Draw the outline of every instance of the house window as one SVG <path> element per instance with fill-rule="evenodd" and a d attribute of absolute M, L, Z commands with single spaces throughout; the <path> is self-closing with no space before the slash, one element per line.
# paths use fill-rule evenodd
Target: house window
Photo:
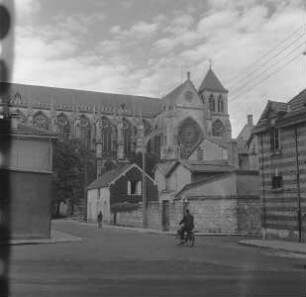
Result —
<path fill-rule="evenodd" d="M 280 133 L 279 129 L 273 128 L 271 128 L 270 133 L 271 152 L 274 152 L 280 149 Z"/>
<path fill-rule="evenodd" d="M 272 189 L 277 189 L 282 188 L 283 184 L 283 177 L 278 175 L 276 176 L 272 176 Z"/>
<path fill-rule="evenodd" d="M 128 195 L 141 195 L 142 184 L 141 181 L 128 181 Z"/>

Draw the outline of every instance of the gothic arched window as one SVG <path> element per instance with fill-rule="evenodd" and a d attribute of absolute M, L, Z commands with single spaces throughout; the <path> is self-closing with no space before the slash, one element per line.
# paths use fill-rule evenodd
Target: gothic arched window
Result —
<path fill-rule="evenodd" d="M 210 111 L 214 112 L 215 110 L 215 99 L 213 95 L 210 95 L 209 100 L 209 107 Z"/>
<path fill-rule="evenodd" d="M 43 112 L 39 111 L 34 115 L 33 119 L 33 123 L 34 127 L 36 127 L 42 129 L 48 130 L 48 118 Z"/>
<path fill-rule="evenodd" d="M 57 116 L 57 123 L 59 135 L 61 139 L 67 140 L 69 138 L 70 130 L 70 126 L 68 117 L 63 113 L 61 113 L 61 114 Z"/>
<path fill-rule="evenodd" d="M 218 99 L 218 112 L 224 112 L 224 102 L 222 96 L 220 95 Z"/>
<path fill-rule="evenodd" d="M 152 128 L 150 124 L 147 120 L 143 120 L 144 128 L 144 132 L 145 136 L 149 135 L 152 131 Z"/>
<path fill-rule="evenodd" d="M 82 143 L 83 143 L 86 148 L 90 148 L 91 134 L 91 129 L 90 122 L 88 119 L 85 115 L 82 115 L 80 118 L 80 139 Z"/>
<path fill-rule="evenodd" d="M 180 125 L 178 131 L 178 143 L 180 147 L 180 154 L 183 159 L 187 158 L 195 146 L 200 142 L 203 137 L 202 131 L 198 123 L 191 118 L 186 118 Z"/>
<path fill-rule="evenodd" d="M 124 153 L 125 157 L 127 157 L 131 154 L 132 148 L 132 126 L 130 122 L 126 119 L 124 117 L 123 122 L 123 130 L 124 148 Z"/>
<path fill-rule="evenodd" d="M 224 130 L 224 126 L 220 120 L 216 120 L 213 124 L 213 136 L 222 137 Z"/>
<path fill-rule="evenodd" d="M 26 117 L 24 113 L 18 109 L 14 112 L 16 113 L 18 117 L 18 121 L 21 123 L 26 123 Z"/>
<path fill-rule="evenodd" d="M 113 150 L 113 146 L 112 139 L 113 141 L 112 132 L 113 132 L 112 125 L 109 119 L 105 117 L 102 117 L 102 121 L 101 125 L 102 131 L 102 155 L 109 155 Z"/>

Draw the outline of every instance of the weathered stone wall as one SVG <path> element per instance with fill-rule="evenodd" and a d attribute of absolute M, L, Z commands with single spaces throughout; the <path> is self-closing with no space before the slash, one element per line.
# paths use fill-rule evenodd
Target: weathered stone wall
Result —
<path fill-rule="evenodd" d="M 261 223 L 260 218 L 260 206 L 258 197 L 246 197 L 242 198 L 232 197 L 210 197 L 212 198 L 193 199 L 185 204 L 180 201 L 169 202 L 169 209 L 168 218 L 170 231 L 175 231 L 179 228 L 179 224 L 184 212 L 184 208 L 188 208 L 193 215 L 195 220 L 195 230 L 202 233 L 221 234 L 234 235 L 232 234 L 253 235 L 259 235 Z M 147 209 L 148 219 L 148 228 L 158 230 L 163 230 L 162 203 L 158 202 L 150 202 Z M 117 225 L 136 227 L 142 227 L 142 206 L 134 211 L 117 214 Z"/>

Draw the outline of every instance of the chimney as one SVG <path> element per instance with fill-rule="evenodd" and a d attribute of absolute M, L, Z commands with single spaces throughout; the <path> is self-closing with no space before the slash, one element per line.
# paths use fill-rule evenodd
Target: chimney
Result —
<path fill-rule="evenodd" d="M 248 125 L 253 126 L 253 115 L 248 115 L 247 117 Z"/>
<path fill-rule="evenodd" d="M 17 113 L 11 113 L 10 117 L 11 129 L 16 130 L 18 129 L 18 118 L 19 118 Z"/>
<path fill-rule="evenodd" d="M 190 80 L 190 72 L 188 70 L 187 75 L 187 80 L 191 81 Z"/>

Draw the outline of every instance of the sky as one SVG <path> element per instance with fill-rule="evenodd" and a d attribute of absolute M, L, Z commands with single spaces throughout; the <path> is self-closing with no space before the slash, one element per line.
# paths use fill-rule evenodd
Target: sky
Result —
<path fill-rule="evenodd" d="M 12 81 L 16 83 L 31 84 L 115 93 L 139 95 L 161 98 L 185 80 L 187 71 L 191 71 L 191 79 L 197 89 L 203 79 L 211 62 L 213 70 L 223 84 L 229 91 L 229 111 L 232 124 L 233 137 L 236 137 L 246 122 L 248 114 L 253 114 L 255 124 L 269 100 L 287 102 L 305 88 L 306 78 L 305 55 L 305 12 L 303 0 L 134 0 L 15 0 L 16 11 L 15 26 L 15 57 Z"/>

